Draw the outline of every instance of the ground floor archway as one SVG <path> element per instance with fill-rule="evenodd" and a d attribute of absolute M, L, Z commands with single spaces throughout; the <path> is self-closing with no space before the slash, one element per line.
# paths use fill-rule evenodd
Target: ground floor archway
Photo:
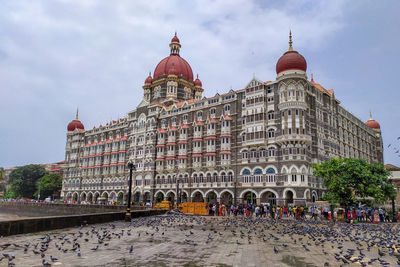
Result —
<path fill-rule="evenodd" d="M 159 192 L 156 194 L 156 199 L 155 197 L 156 203 L 159 203 L 163 201 L 164 200 L 164 196 L 163 193 Z"/>
<path fill-rule="evenodd" d="M 72 201 L 75 202 L 79 201 L 78 200 L 78 193 L 74 192 L 76 193 L 73 193 L 72 197 Z"/>
<path fill-rule="evenodd" d="M 188 196 L 186 192 L 182 191 L 181 194 L 181 202 L 187 202 L 188 200 Z"/>
<path fill-rule="evenodd" d="M 210 191 L 206 196 L 207 202 L 210 203 L 216 203 L 217 201 L 217 195 L 214 191 Z"/>
<path fill-rule="evenodd" d="M 228 191 L 226 191 L 221 194 L 220 199 L 221 204 L 223 204 L 229 207 L 230 206 L 233 204 L 233 194 Z"/>
<path fill-rule="evenodd" d="M 204 202 L 204 199 L 202 194 L 200 194 L 202 193 L 198 191 L 196 192 L 195 193 L 192 198 L 192 202 Z"/>
<path fill-rule="evenodd" d="M 150 192 L 145 192 L 143 201 L 147 203 L 147 202 L 151 202 L 151 197 Z"/>
<path fill-rule="evenodd" d="M 251 205 L 249 204 L 255 205 L 257 200 L 256 194 L 255 193 L 251 191 L 248 191 L 244 193 L 243 198 L 243 203 L 247 205 Z"/>
<path fill-rule="evenodd" d="M 117 197 L 117 201 L 121 203 L 124 201 L 124 196 L 123 192 L 119 192 Z"/>
<path fill-rule="evenodd" d="M 294 195 L 292 191 L 291 190 L 287 190 L 285 194 L 285 205 L 293 204 L 294 202 Z"/>
<path fill-rule="evenodd" d="M 86 200 L 88 202 L 92 202 L 93 200 L 93 195 L 90 191 L 87 195 Z"/>
<path fill-rule="evenodd" d="M 140 198 L 141 196 L 140 192 L 136 192 L 133 197 L 133 202 L 137 202 L 136 203 L 140 202 Z"/>
<path fill-rule="evenodd" d="M 94 202 L 97 202 L 100 195 L 99 192 L 96 192 L 94 195 L 94 200 L 93 198 Z"/>
<path fill-rule="evenodd" d="M 264 192 L 261 196 L 260 201 L 262 203 L 269 203 L 271 205 L 276 205 L 276 202 L 277 196 L 274 192 L 270 191 L 268 191 Z"/>

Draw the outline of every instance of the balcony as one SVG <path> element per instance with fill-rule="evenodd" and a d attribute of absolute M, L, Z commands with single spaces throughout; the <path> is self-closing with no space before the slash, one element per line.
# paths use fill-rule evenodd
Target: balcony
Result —
<path fill-rule="evenodd" d="M 297 142 L 302 144 L 311 145 L 312 143 L 312 138 L 310 135 L 296 134 L 284 134 L 286 135 L 281 135 L 276 137 L 276 142 L 281 145 L 282 144 L 290 143 L 293 142 Z"/>
<path fill-rule="evenodd" d="M 207 136 L 215 136 L 216 134 L 216 130 L 214 129 L 208 129 L 207 132 Z"/>
<path fill-rule="evenodd" d="M 231 134 L 231 128 L 229 127 L 221 127 L 221 135 L 226 134 Z"/>
<path fill-rule="evenodd" d="M 180 134 L 179 138 L 180 142 L 182 140 L 187 140 L 188 136 L 187 134 Z"/>
<path fill-rule="evenodd" d="M 174 136 L 168 136 L 168 143 L 175 143 L 176 141 L 176 137 Z"/>
<path fill-rule="evenodd" d="M 206 152 L 216 152 L 216 146 L 214 145 L 207 145 L 206 148 Z"/>
<path fill-rule="evenodd" d="M 230 143 L 222 143 L 221 146 L 221 150 L 231 150 Z"/>
<path fill-rule="evenodd" d="M 193 153 L 202 153 L 202 147 L 193 147 Z"/>
<path fill-rule="evenodd" d="M 195 131 L 193 135 L 193 138 L 202 138 L 202 131 Z"/>

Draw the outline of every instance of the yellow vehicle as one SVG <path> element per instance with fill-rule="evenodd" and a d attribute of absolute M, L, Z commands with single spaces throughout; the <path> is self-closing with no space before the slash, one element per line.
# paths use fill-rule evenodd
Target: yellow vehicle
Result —
<path fill-rule="evenodd" d="M 156 203 L 154 206 L 154 208 L 159 209 L 171 209 L 171 202 L 169 201 L 163 201 L 160 203 Z"/>

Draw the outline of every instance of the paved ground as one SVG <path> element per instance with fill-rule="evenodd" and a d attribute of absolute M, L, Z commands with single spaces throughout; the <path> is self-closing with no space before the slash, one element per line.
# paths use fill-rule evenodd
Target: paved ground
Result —
<path fill-rule="evenodd" d="M 7 258 L 0 260 L 0 266 L 8 266 L 9 258 L 13 258 L 10 262 L 16 266 L 42 266 L 43 258 L 54 266 L 224 266 L 358 266 L 362 265 L 375 266 L 395 266 L 399 256 L 400 238 L 398 225 L 330 225 L 323 223 L 284 221 L 275 221 L 267 219 L 256 219 L 200 217 L 181 215 L 165 215 L 134 219 L 132 223 L 118 222 L 73 228 L 54 231 L 0 238 L 0 250 Z M 50 256 L 57 258 L 56 262 L 51 262 Z"/>

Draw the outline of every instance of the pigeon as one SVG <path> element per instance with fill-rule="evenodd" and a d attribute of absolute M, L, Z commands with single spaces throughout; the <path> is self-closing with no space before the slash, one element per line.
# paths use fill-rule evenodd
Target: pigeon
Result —
<path fill-rule="evenodd" d="M 51 266 L 51 264 L 44 259 L 42 261 L 42 265 L 45 266 Z"/>

